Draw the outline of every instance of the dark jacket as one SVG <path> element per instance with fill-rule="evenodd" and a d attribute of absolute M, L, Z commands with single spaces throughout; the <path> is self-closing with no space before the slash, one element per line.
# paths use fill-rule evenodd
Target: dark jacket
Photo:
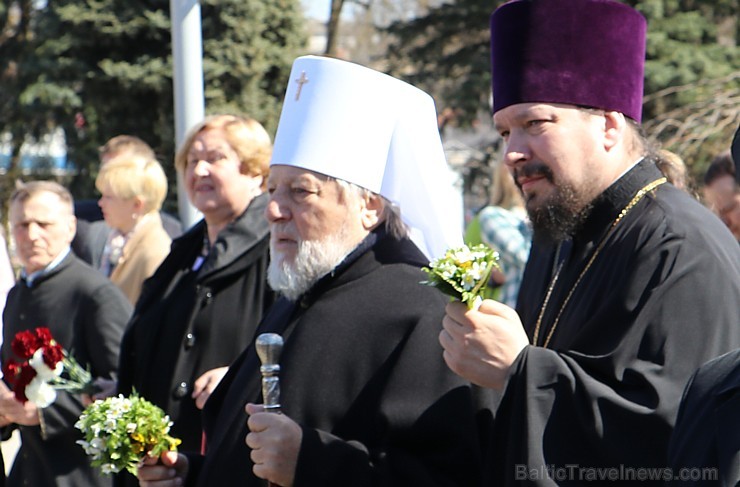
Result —
<path fill-rule="evenodd" d="M 207 224 L 202 221 L 181 237 L 173 241 L 171 252 L 152 277 L 146 281 L 122 345 L 119 382 L 119 391 L 126 395 L 135 389 L 143 397 L 162 407 L 174 422 L 172 434 L 183 440 L 182 449 L 199 449 L 202 437 L 201 415 L 191 396 L 194 381 L 206 371 L 230 364 L 252 340 L 255 329 L 273 296 L 266 283 L 269 248 L 268 226 L 263 214 L 267 199 L 264 194 L 254 200 L 243 214 L 220 233 L 208 256 L 197 270 L 193 270 L 194 263 L 201 258 Z"/>
<path fill-rule="evenodd" d="M 259 330 L 281 333 L 285 340 L 280 373 L 283 412 L 303 427 L 303 437 L 294 486 L 381 486 L 400 485 L 477 487 L 481 458 L 477 435 L 480 421 L 490 420 L 490 410 L 476 408 L 471 385 L 447 369 L 438 340 L 446 299 L 438 290 L 419 284 L 425 278 L 419 267 L 428 262 L 409 240 L 398 241 L 385 236 L 372 247 L 350 255 L 350 263 L 341 265 L 318 283 L 296 304 L 283 299 L 274 304 Z M 260 402 L 260 364 L 252 345 L 238 358 L 203 410 L 207 441 L 206 457 L 192 456 L 190 481 L 200 486 L 257 486 L 262 484 L 252 473 L 249 448 L 245 445 L 246 427 L 245 402 Z"/>
<path fill-rule="evenodd" d="M 12 357 L 11 344 L 16 332 L 48 326 L 54 339 L 73 355 L 82 366 L 89 365 L 93 377 L 110 377 L 116 370 L 120 343 L 124 328 L 131 314 L 131 305 L 121 291 L 106 278 L 70 253 L 53 271 L 36 279 L 30 288 L 21 280 L 11 289 L 3 316 L 4 323 L 2 353 L 3 364 Z M 23 485 L 40 487 L 65 486 L 111 486 L 110 478 L 100 478 L 92 468 L 82 448 L 75 443 L 83 434 L 73 427 L 83 409 L 79 395 L 58 391 L 56 402 L 42 410 L 47 438 L 42 438 L 39 426 L 19 426 L 22 443 L 6 485 L 10 486 Z"/>
<path fill-rule="evenodd" d="M 674 475 L 674 481 L 668 484 L 673 486 L 712 485 L 727 487 L 740 485 L 740 348 L 709 362 L 698 369 L 689 382 L 680 407 L 668 454 L 670 466 Z M 714 477 L 701 477 L 708 474 Z M 690 474 L 682 478 L 683 473 Z"/>

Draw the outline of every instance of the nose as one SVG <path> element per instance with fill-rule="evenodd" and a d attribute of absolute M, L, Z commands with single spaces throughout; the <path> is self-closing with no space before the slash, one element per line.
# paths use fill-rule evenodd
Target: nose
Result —
<path fill-rule="evenodd" d="M 518 164 L 525 162 L 530 159 L 530 151 L 523 137 L 512 131 L 507 139 L 504 154 L 504 163 L 509 167 L 514 167 Z"/>
<path fill-rule="evenodd" d="M 40 235 L 41 229 L 41 228 L 37 223 L 33 222 L 30 222 L 27 227 L 27 231 L 28 239 L 32 241 L 34 241 L 38 239 Z"/>
<path fill-rule="evenodd" d="M 209 164 L 207 161 L 200 159 L 195 164 L 193 168 L 193 174 L 203 177 L 208 175 L 209 171 Z"/>
<path fill-rule="evenodd" d="M 290 219 L 291 214 L 287 204 L 286 203 L 286 199 L 282 191 L 275 190 L 270 193 L 269 200 L 265 210 L 265 216 L 269 223 L 274 223 Z"/>

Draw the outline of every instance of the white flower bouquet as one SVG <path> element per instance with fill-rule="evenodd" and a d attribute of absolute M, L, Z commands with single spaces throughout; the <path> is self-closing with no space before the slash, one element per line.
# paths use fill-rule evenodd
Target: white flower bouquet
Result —
<path fill-rule="evenodd" d="M 428 275 L 428 280 L 421 283 L 435 287 L 444 293 L 467 304 L 469 308 L 473 308 L 476 302 L 486 297 L 487 284 L 494 268 L 498 268 L 499 254 L 483 243 L 472 247 L 465 246 L 449 249 L 443 257 L 433 260 L 428 267 L 421 268 Z"/>
<path fill-rule="evenodd" d="M 77 441 L 84 449 L 91 461 L 92 466 L 99 468 L 103 474 L 108 475 L 125 470 L 135 475 L 138 463 L 147 455 L 158 456 L 165 451 L 176 451 L 181 441 L 169 435 L 170 428 L 173 424 L 163 410 L 134 393 L 130 397 L 118 396 L 96 401 L 85 409 L 75 425 L 84 435 L 84 440 Z"/>

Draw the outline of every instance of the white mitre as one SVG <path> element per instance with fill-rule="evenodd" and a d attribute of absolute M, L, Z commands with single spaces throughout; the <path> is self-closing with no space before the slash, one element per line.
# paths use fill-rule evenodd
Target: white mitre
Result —
<path fill-rule="evenodd" d="M 446 161 L 440 138 L 434 101 L 428 94 L 400 80 L 356 64 L 331 58 L 304 56 L 294 61 L 275 140 L 271 165 L 286 165 L 298 167 L 350 182 L 383 196 L 397 205 L 416 245 L 431 259 L 442 256 L 447 249 L 462 244 L 463 223 L 462 200 L 460 192 L 455 186 L 455 178 Z"/>

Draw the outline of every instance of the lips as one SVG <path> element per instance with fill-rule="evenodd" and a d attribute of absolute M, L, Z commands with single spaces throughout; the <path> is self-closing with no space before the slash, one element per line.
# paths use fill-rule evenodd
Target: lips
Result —
<path fill-rule="evenodd" d="M 196 192 L 207 192 L 211 191 L 215 188 L 212 184 L 208 183 L 203 183 L 195 185 L 194 190 Z"/>
<path fill-rule="evenodd" d="M 293 237 L 285 235 L 281 235 L 271 234 L 271 243 L 274 245 L 280 246 L 297 245 L 297 239 Z"/>
<path fill-rule="evenodd" d="M 543 180 L 547 180 L 544 175 L 538 175 L 534 176 L 521 177 L 517 179 L 517 182 L 522 191 L 526 191 L 539 182 Z"/>

